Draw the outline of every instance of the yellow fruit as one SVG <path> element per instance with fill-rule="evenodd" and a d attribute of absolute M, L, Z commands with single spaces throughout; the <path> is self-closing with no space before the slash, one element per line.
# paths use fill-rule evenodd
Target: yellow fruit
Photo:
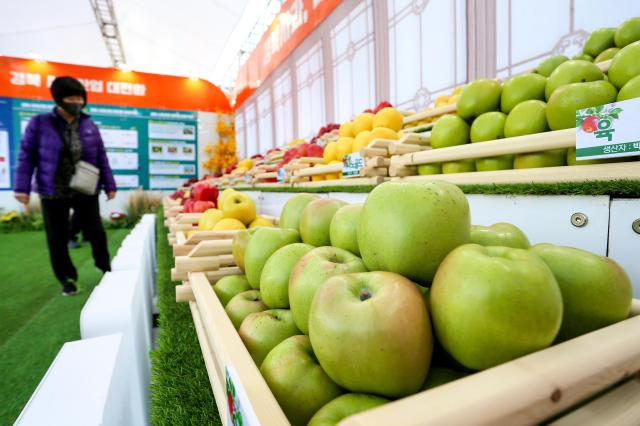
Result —
<path fill-rule="evenodd" d="M 374 114 L 370 113 L 362 113 L 357 116 L 353 121 L 353 133 L 356 137 L 360 132 L 372 129 L 373 125 Z"/>
<path fill-rule="evenodd" d="M 457 87 L 451 92 L 451 96 L 458 95 L 459 95 L 464 87 L 464 85 L 462 85 Z"/>
<path fill-rule="evenodd" d="M 353 132 L 353 123 L 352 121 L 348 121 L 346 122 L 341 124 L 340 128 L 339 129 L 339 137 L 353 137 L 355 136 Z"/>
<path fill-rule="evenodd" d="M 330 142 L 325 146 L 324 150 L 323 155 L 324 162 L 328 164 L 328 163 L 336 158 L 338 148 L 337 143 L 338 142 Z"/>
<path fill-rule="evenodd" d="M 341 177 L 341 172 L 337 172 L 339 173 L 333 173 L 325 174 L 325 179 L 328 180 L 333 180 L 340 179 Z M 341 161 L 333 160 L 335 161 L 332 161 L 328 164 L 342 164 L 342 162 Z"/>
<path fill-rule="evenodd" d="M 456 104 L 460 96 L 460 94 L 456 94 L 449 97 L 448 105 L 449 104 Z"/>
<path fill-rule="evenodd" d="M 390 129 L 397 132 L 402 128 L 403 120 L 403 115 L 399 111 L 394 108 L 386 107 L 377 112 L 374 118 L 372 127 L 375 128 L 382 127 Z"/>
<path fill-rule="evenodd" d="M 213 208 L 205 211 L 200 218 L 198 225 L 198 230 L 203 231 L 208 231 L 212 230 L 216 223 L 224 217 L 223 211 Z"/>
<path fill-rule="evenodd" d="M 437 108 L 441 106 L 447 105 L 447 104 L 449 100 L 449 96 L 445 95 L 441 95 L 437 97 L 434 103 L 434 106 Z"/>
<path fill-rule="evenodd" d="M 196 231 L 192 230 L 191 231 L 187 231 L 185 232 L 185 236 L 187 239 L 191 237 Z"/>
<path fill-rule="evenodd" d="M 335 159 L 340 160 L 346 155 L 351 153 L 354 141 L 354 139 L 349 137 L 340 138 L 337 143 L 337 150 Z"/>
<path fill-rule="evenodd" d="M 256 217 L 256 208 L 254 200 L 251 197 L 244 193 L 236 192 L 228 196 L 218 205 L 224 214 L 224 218 L 234 218 L 246 225 L 250 224 Z"/>
<path fill-rule="evenodd" d="M 373 138 L 372 136 L 372 132 L 370 131 L 366 131 L 359 133 L 356 137 L 352 147 L 352 152 L 358 152 L 363 148 L 369 145 L 369 144 Z"/>
<path fill-rule="evenodd" d="M 217 222 L 213 229 L 214 231 L 231 230 L 241 230 L 246 229 L 245 225 L 240 221 L 236 219 L 232 218 L 224 218 Z"/>
<path fill-rule="evenodd" d="M 220 206 L 223 204 L 224 204 L 224 200 L 230 195 L 231 195 L 236 192 L 235 190 L 231 188 L 227 188 L 221 192 L 218 198 L 218 200 L 217 205 Z"/>
<path fill-rule="evenodd" d="M 262 216 L 258 216 L 249 224 L 248 228 L 263 227 L 274 227 L 274 225 L 272 221 Z"/>
<path fill-rule="evenodd" d="M 399 136 L 397 132 L 392 130 L 392 129 L 384 127 L 376 127 L 378 128 L 374 128 L 371 132 L 371 139 L 391 139 L 395 140 L 399 139 Z"/>

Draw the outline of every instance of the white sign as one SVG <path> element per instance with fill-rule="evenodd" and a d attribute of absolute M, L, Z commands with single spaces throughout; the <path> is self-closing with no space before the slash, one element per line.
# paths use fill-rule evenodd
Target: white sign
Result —
<path fill-rule="evenodd" d="M 194 164 L 185 164 L 174 162 L 167 162 L 149 161 L 149 174 L 179 175 L 194 175 L 196 172 Z"/>
<path fill-rule="evenodd" d="M 138 152 L 128 152 L 108 151 L 107 155 L 109 162 L 110 167 L 115 170 L 138 170 L 139 166 L 138 159 Z"/>
<path fill-rule="evenodd" d="M 195 140 L 196 136 L 195 137 L 196 130 L 195 125 L 182 122 L 170 122 L 150 121 L 148 124 L 148 129 L 149 139 L 159 139 L 182 140 Z"/>
<path fill-rule="evenodd" d="M 349 154 L 343 157 L 342 173 L 343 177 L 356 177 L 360 176 L 360 169 L 365 166 L 365 160 L 359 152 Z"/>
<path fill-rule="evenodd" d="M 118 188 L 130 188 L 139 186 L 139 179 L 138 175 L 126 175 L 114 174 L 114 179 Z"/>
<path fill-rule="evenodd" d="M 150 141 L 149 144 L 149 159 L 154 160 L 190 161 L 195 161 L 196 156 L 195 145 L 193 144 L 182 142 L 172 142 Z"/>
<path fill-rule="evenodd" d="M 0 130 L 0 189 L 9 189 L 11 186 L 10 166 L 9 155 L 9 138 L 7 130 Z"/>
<path fill-rule="evenodd" d="M 260 424 L 243 387 L 236 370 L 232 365 L 227 365 L 225 369 L 226 373 L 226 388 L 228 416 L 227 426 L 258 426 Z"/>
<path fill-rule="evenodd" d="M 185 180 L 183 177 L 177 176 L 150 176 L 149 183 L 150 189 L 173 189 L 182 186 Z"/>
<path fill-rule="evenodd" d="M 277 182 L 283 182 L 286 180 L 287 174 L 286 170 L 283 168 L 279 168 L 281 169 L 277 169 Z"/>
<path fill-rule="evenodd" d="M 632 156 L 640 154 L 640 128 L 637 123 L 640 116 L 640 98 L 627 100 L 579 110 L 576 113 L 576 158 L 580 160 Z"/>
<path fill-rule="evenodd" d="M 100 128 L 100 133 L 104 142 L 105 148 L 119 148 L 138 149 L 138 132 L 134 129 L 118 129 Z"/>

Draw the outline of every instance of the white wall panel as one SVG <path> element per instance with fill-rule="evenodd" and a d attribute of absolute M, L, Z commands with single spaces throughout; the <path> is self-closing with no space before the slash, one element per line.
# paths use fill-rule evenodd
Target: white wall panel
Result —
<path fill-rule="evenodd" d="M 615 260 L 625 269 L 631 280 L 633 287 L 635 298 L 640 298 L 640 235 L 633 230 L 632 226 L 633 222 L 640 219 L 640 199 L 614 199 L 611 203 L 609 238 L 609 249 L 608 256 Z"/>

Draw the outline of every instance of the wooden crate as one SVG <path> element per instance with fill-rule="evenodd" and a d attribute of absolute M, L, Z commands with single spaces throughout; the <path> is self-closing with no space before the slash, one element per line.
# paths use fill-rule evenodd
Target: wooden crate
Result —
<path fill-rule="evenodd" d="M 344 426 L 385 425 L 418 425 L 499 424 L 519 425 L 540 423 L 556 415 L 640 371 L 640 301 L 633 300 L 631 317 L 627 320 L 461 379 L 387 404 L 345 419 L 339 424 Z M 224 372 L 231 366 L 248 397 L 257 421 L 265 425 L 285 425 L 289 424 L 214 293 L 212 285 L 217 277 L 208 278 L 204 272 L 194 272 L 189 275 L 189 284 L 176 287 L 177 301 L 189 301 L 209 376 L 223 422 L 228 414 L 224 392 L 226 376 Z M 596 401 L 575 411 L 576 421 L 566 420 L 562 425 L 583 425 L 584 410 Z M 606 400 L 628 396 L 634 385 L 626 385 Z M 638 413 L 638 407 L 626 405 L 630 413 Z"/>

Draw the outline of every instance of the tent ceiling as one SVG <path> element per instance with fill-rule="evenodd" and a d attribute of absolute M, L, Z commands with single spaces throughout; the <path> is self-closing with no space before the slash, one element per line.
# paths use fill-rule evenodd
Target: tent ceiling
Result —
<path fill-rule="evenodd" d="M 112 0 L 127 64 L 131 70 L 182 76 L 193 76 L 212 80 L 214 70 L 228 40 L 245 11 L 247 0 L 183 0 L 179 2 L 167 0 Z M 89 0 L 66 0 L 62 3 L 47 0 L 0 1 L 0 55 L 29 57 L 33 54 L 41 55 L 44 60 L 105 67 L 113 65 L 101 34 Z"/>

